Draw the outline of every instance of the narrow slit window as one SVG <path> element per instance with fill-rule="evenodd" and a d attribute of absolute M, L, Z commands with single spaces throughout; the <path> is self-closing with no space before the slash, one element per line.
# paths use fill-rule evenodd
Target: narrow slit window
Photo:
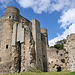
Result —
<path fill-rule="evenodd" d="M 11 18 L 11 16 L 8 17 Z"/>
<path fill-rule="evenodd" d="M 45 55 L 42 56 L 45 58 Z"/>
<path fill-rule="evenodd" d="M 6 49 L 8 49 L 8 45 L 6 45 Z"/>

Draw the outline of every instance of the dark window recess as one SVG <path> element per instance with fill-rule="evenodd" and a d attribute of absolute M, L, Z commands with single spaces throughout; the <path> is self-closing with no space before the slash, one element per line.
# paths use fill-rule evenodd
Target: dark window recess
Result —
<path fill-rule="evenodd" d="M 8 49 L 8 45 L 6 45 L 6 49 Z"/>
<path fill-rule="evenodd" d="M 60 54 L 60 56 L 63 56 L 63 54 Z"/>
<path fill-rule="evenodd" d="M 8 17 L 11 18 L 11 16 Z"/>
<path fill-rule="evenodd" d="M 67 52 L 66 52 L 67 54 L 69 53 Z"/>
<path fill-rule="evenodd" d="M 64 63 L 65 63 L 65 59 L 62 59 L 61 62 Z"/>
<path fill-rule="evenodd" d="M 0 56 L 0 61 L 1 63 L 2 59 Z"/>
<path fill-rule="evenodd" d="M 58 62 L 58 60 L 55 61 Z"/>
<path fill-rule="evenodd" d="M 14 18 L 14 17 L 15 16 L 11 17 Z"/>
<path fill-rule="evenodd" d="M 40 58 L 39 61 L 40 63 Z"/>
<path fill-rule="evenodd" d="M 45 55 L 42 56 L 45 58 Z"/>
<path fill-rule="evenodd" d="M 53 61 L 50 62 L 53 63 Z"/>
<path fill-rule="evenodd" d="M 61 71 L 61 67 L 59 67 L 61 66 L 57 67 L 57 72 L 60 72 Z"/>

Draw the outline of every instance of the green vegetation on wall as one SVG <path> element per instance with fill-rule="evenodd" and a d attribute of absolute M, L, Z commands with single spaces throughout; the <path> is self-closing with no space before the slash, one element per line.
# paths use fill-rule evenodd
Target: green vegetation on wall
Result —
<path fill-rule="evenodd" d="M 63 49 L 64 47 L 65 42 L 66 44 L 66 40 L 64 38 L 63 40 L 57 41 L 55 45 L 53 46 L 51 46 L 51 48 L 55 48 L 59 50 Z"/>

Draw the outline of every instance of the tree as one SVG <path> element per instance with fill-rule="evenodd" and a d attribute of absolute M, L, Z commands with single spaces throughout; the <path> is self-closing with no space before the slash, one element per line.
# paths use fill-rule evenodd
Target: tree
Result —
<path fill-rule="evenodd" d="M 64 47 L 65 42 L 66 44 L 66 40 L 64 38 L 63 40 L 57 41 L 55 45 L 53 46 L 51 46 L 51 48 L 55 48 L 59 50 L 63 49 Z"/>
<path fill-rule="evenodd" d="M 56 45 L 63 45 L 67 42 L 66 41 L 64 38 L 63 40 L 58 41 L 57 40 Z"/>

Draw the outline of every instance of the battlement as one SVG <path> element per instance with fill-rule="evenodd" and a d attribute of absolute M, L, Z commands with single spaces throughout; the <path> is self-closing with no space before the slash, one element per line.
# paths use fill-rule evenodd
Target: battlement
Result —
<path fill-rule="evenodd" d="M 20 12 L 18 8 L 11 6 L 10 6 L 6 8 L 5 11 L 5 15 L 9 15 L 7 14 L 12 13 L 19 15 Z"/>

